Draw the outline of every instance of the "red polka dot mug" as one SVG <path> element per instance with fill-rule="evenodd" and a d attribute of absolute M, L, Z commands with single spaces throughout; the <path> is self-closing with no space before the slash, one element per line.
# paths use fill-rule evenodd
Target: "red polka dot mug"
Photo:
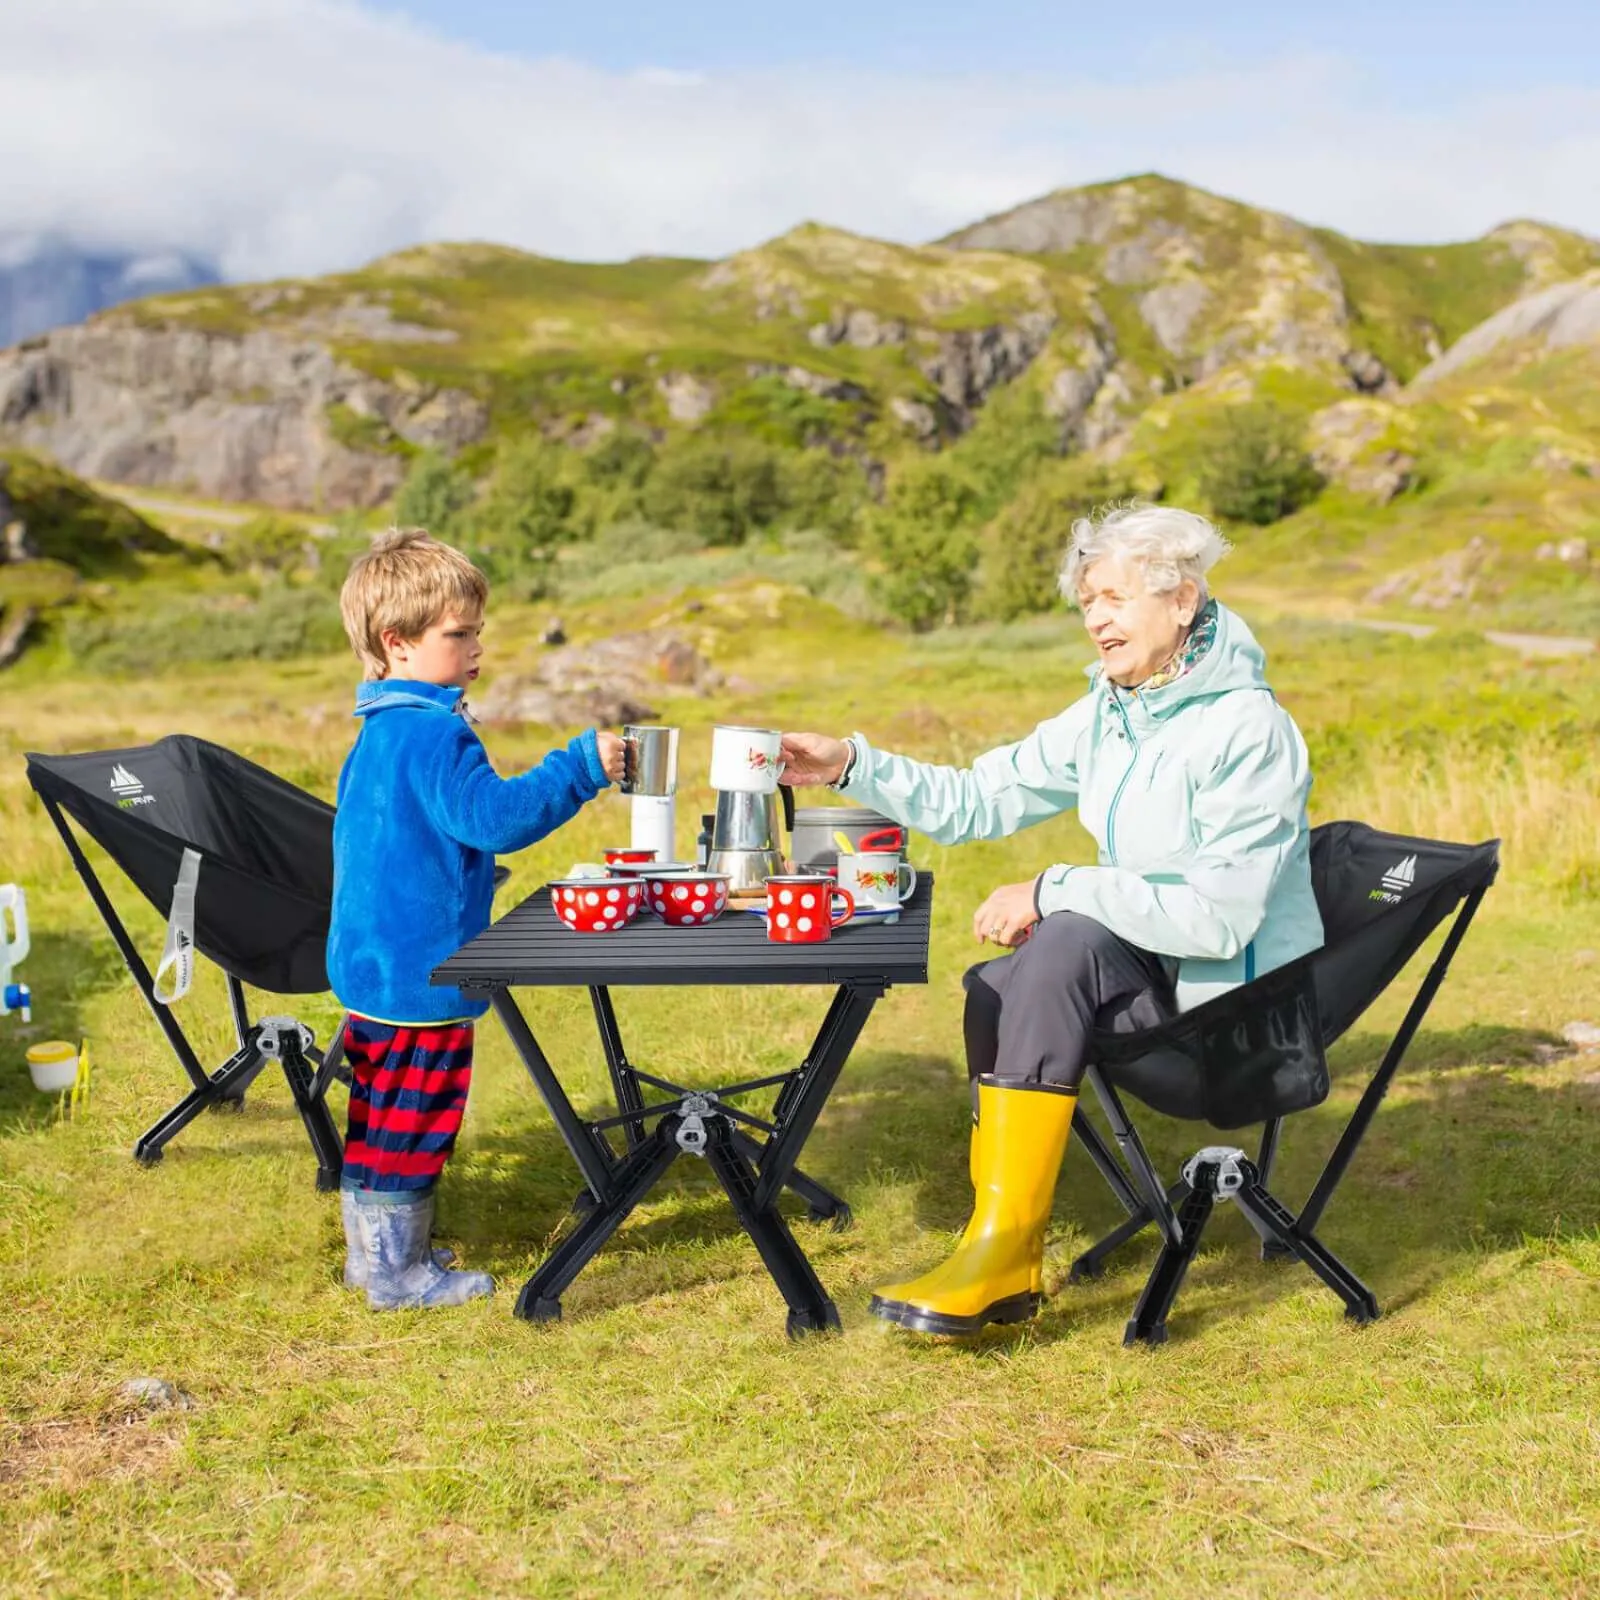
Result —
<path fill-rule="evenodd" d="M 795 943 L 824 941 L 830 937 L 833 930 L 852 919 L 855 913 L 855 902 L 852 895 L 829 880 L 813 876 L 771 876 L 766 881 L 766 911 L 767 935 L 770 940 Z"/>

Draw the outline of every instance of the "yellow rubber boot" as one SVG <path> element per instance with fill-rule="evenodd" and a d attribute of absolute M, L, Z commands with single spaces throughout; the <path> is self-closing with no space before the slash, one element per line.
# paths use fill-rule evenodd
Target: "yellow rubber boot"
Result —
<path fill-rule="evenodd" d="M 975 1137 L 976 1199 L 973 1214 L 954 1253 L 939 1267 L 917 1279 L 877 1290 L 869 1306 L 874 1315 L 915 1331 L 949 1335 L 971 1334 L 990 1322 L 1016 1322 L 1032 1317 L 1040 1304 L 1044 1236 L 1076 1105 L 1076 1091 L 1051 1085 L 1006 1083 L 985 1077 L 979 1080 L 979 1114 Z"/>

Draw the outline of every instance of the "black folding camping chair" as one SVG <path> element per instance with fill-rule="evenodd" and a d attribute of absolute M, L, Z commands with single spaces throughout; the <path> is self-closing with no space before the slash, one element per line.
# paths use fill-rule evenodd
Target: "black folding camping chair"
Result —
<path fill-rule="evenodd" d="M 328 990 L 324 959 L 332 896 L 332 807 L 259 766 L 203 738 L 174 734 L 145 747 L 52 756 L 28 754 L 28 779 L 42 800 L 144 999 L 193 1087 L 136 1142 L 134 1156 L 143 1164 L 159 1162 L 167 1142 L 205 1109 L 238 1109 L 250 1084 L 271 1060 L 280 1063 L 318 1162 L 317 1188 L 337 1188 L 342 1165 L 342 1143 L 326 1104 L 326 1090 L 342 1069 L 342 1023 L 325 1052 L 317 1049 L 313 1029 L 290 1016 L 250 1017 L 244 985 L 283 995 L 315 994 Z M 204 1069 L 170 1006 L 187 982 L 165 1000 L 67 820 L 68 816 L 108 853 L 157 911 L 171 917 L 163 966 L 184 974 L 196 950 L 224 972 L 238 1049 L 212 1073 Z"/>
<path fill-rule="evenodd" d="M 1164 1342 L 1167 1317 L 1217 1201 L 1233 1200 L 1260 1238 L 1264 1257 L 1294 1257 L 1303 1262 L 1345 1303 L 1346 1315 L 1359 1323 L 1376 1319 L 1379 1307 L 1370 1289 L 1320 1241 L 1314 1230 L 1369 1126 L 1498 868 L 1498 840 L 1469 846 L 1385 833 L 1355 822 L 1331 822 L 1312 831 L 1312 879 L 1325 930 L 1324 948 L 1154 1028 L 1123 1034 L 1099 1032 L 1087 1076 L 1128 1166 L 1123 1167 L 1079 1104 L 1074 1132 L 1128 1213 L 1126 1221 L 1076 1259 L 1072 1281 L 1098 1276 L 1108 1255 L 1153 1223 L 1162 1235 L 1161 1249 L 1125 1333 L 1125 1344 Z M 1330 1090 L 1325 1048 L 1348 1030 L 1452 912 L 1455 920 L 1315 1186 L 1297 1215 L 1267 1188 L 1284 1118 L 1323 1102 Z M 1118 1091 L 1125 1092 L 1164 1114 L 1228 1130 L 1264 1123 L 1256 1159 L 1234 1146 L 1209 1145 L 1189 1158 L 1171 1189 L 1163 1186 Z"/>

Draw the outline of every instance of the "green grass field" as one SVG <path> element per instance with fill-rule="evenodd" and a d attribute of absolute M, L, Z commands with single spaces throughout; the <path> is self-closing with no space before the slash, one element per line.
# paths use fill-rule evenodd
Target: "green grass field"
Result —
<path fill-rule="evenodd" d="M 989 887 L 1086 850 L 1070 818 L 1003 844 L 912 851 L 940 874 L 931 981 L 882 1001 L 806 1152 L 806 1166 L 852 1201 L 853 1231 L 795 1224 L 845 1322 L 842 1337 L 789 1344 L 780 1299 L 704 1170 L 686 1159 L 566 1295 L 561 1325 L 532 1328 L 510 1316 L 514 1292 L 565 1224 L 577 1177 L 496 1024 L 484 1023 L 468 1124 L 441 1194 L 442 1235 L 502 1285 L 495 1299 L 453 1312 L 374 1315 L 343 1289 L 336 1199 L 313 1192 L 313 1163 L 284 1086 L 263 1076 L 242 1115 L 197 1121 L 152 1171 L 135 1168 L 129 1147 L 183 1084 L 23 777 L 22 751 L 134 744 L 179 729 L 214 738 L 327 795 L 350 735 L 351 663 L 335 656 L 108 679 L 72 671 L 15 678 L 0 707 L 0 878 L 25 884 L 35 929 L 33 1034 L 0 1018 L 0 1586 L 5 1595 L 875 1595 L 1588 1596 L 1600 1589 L 1600 1290 L 1600 1060 L 1558 1050 L 1564 1023 L 1600 1019 L 1600 689 L 1592 659 L 1527 662 L 1463 634 L 1416 642 L 1253 609 L 1281 696 L 1305 727 L 1319 770 L 1314 812 L 1451 837 L 1505 839 L 1503 874 L 1321 1231 L 1378 1293 L 1383 1320 L 1356 1330 L 1305 1270 L 1261 1264 L 1242 1219 L 1222 1214 L 1178 1302 L 1165 1349 L 1126 1352 L 1119 1341 L 1153 1249 L 1143 1240 L 1100 1282 L 1067 1286 L 1067 1264 L 1117 1213 L 1082 1153 L 1069 1153 L 1049 1241 L 1044 1314 L 965 1345 L 885 1330 L 865 1310 L 872 1286 L 938 1261 L 966 1217 L 965 1095 L 958 1020 L 972 909 Z M 750 582 L 562 607 L 575 639 L 657 620 L 757 689 L 661 706 L 684 730 L 685 772 L 698 784 L 717 719 L 847 730 L 938 760 L 963 760 L 1079 694 L 1084 651 L 1070 617 L 910 639 L 852 623 L 817 601 Z M 620 1019 L 636 1062 L 705 1084 L 794 1065 L 821 1013 L 821 991 L 620 992 Z M 1304 1194 L 1401 1010 L 1389 997 L 1337 1048 L 1331 1099 L 1289 1125 L 1277 1186 L 1292 1205 Z M 585 1105 L 601 1106 L 604 1070 L 582 994 L 528 995 L 541 1039 Z M 94 1098 L 74 1123 L 26 1082 L 25 1039 L 82 1035 L 95 1052 Z M 611 795 L 517 862 L 502 905 L 627 831 L 623 801 Z M 221 980 L 209 971 L 181 1012 L 205 1056 L 228 1048 Z M 532 662 L 540 611 L 491 616 L 490 669 Z M 142 1414 L 118 1396 L 124 1381 L 164 1377 L 194 1397 L 193 1410 Z M 1207 1139 L 1201 1128 L 1140 1118 L 1166 1171 Z M 541 753 L 548 730 L 487 729 L 503 770 Z M 159 919 L 111 877 L 143 950 L 159 949 Z M 680 799 L 684 830 L 709 798 L 702 785 Z M 324 1036 L 335 1008 L 321 1000 L 301 1012 Z"/>

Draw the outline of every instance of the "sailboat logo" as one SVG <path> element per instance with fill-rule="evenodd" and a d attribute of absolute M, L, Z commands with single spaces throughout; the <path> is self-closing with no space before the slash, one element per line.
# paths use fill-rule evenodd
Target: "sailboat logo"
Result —
<path fill-rule="evenodd" d="M 1414 886 L 1416 869 L 1416 856 L 1412 855 L 1402 859 L 1383 874 L 1382 882 L 1384 887 L 1396 893 L 1400 893 Z"/>
<path fill-rule="evenodd" d="M 125 809 L 154 803 L 155 797 L 147 792 L 142 781 L 122 765 L 116 763 L 113 767 L 109 786 L 116 798 L 119 807 Z"/>

